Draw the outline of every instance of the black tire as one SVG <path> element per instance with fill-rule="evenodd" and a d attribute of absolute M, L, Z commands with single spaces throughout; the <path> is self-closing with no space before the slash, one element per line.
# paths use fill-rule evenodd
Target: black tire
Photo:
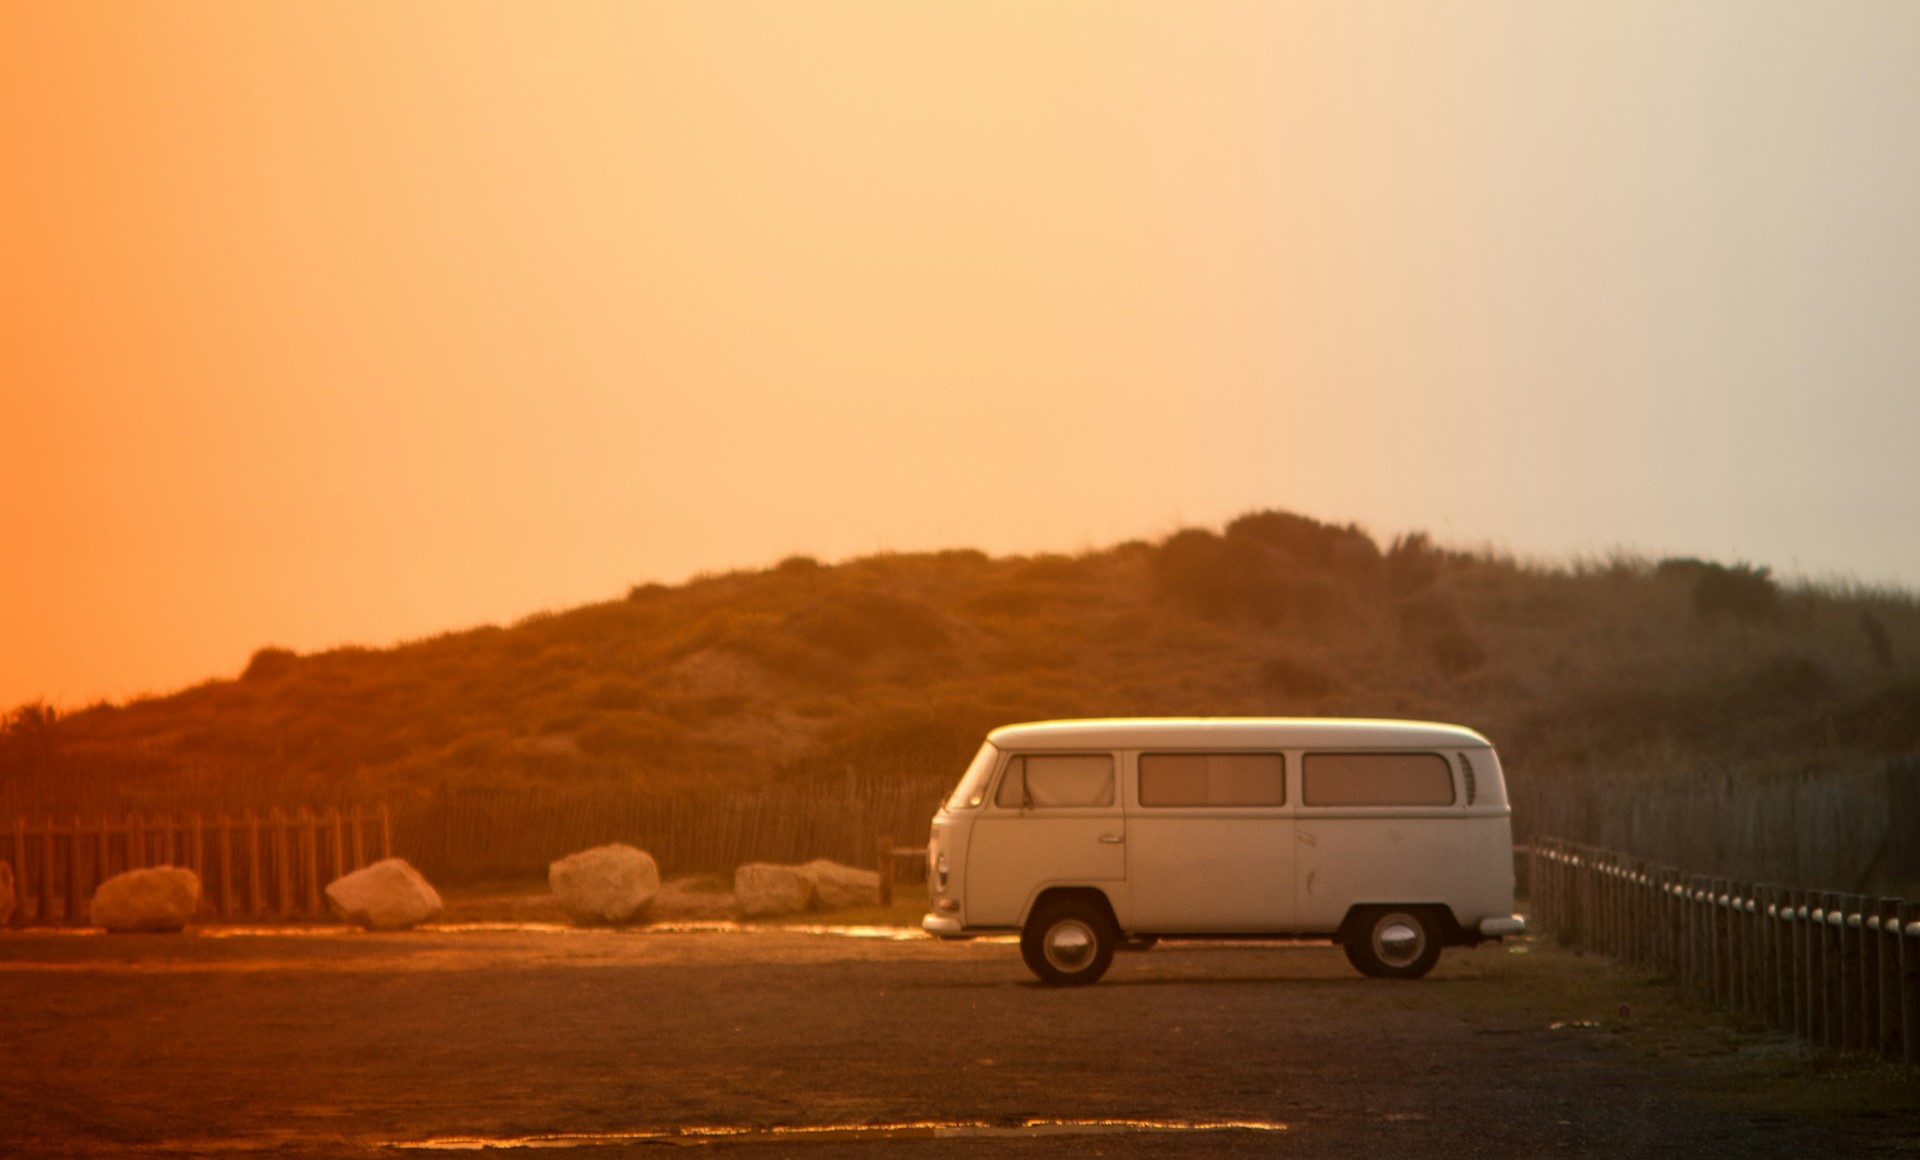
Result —
<path fill-rule="evenodd" d="M 1021 953 L 1026 965 L 1045 985 L 1074 986 L 1095 983 L 1110 967 L 1118 937 L 1104 908 L 1079 898 L 1065 898 L 1046 902 L 1036 907 L 1021 934 Z"/>
<path fill-rule="evenodd" d="M 1356 913 L 1346 929 L 1342 946 L 1351 964 L 1364 975 L 1377 978 L 1418 979 L 1430 972 L 1441 954 L 1442 932 L 1439 923 L 1427 909 L 1412 907 L 1373 907 Z"/>

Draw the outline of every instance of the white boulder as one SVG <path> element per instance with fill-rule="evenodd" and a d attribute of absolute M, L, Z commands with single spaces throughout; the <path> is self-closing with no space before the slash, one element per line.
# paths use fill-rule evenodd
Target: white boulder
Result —
<path fill-rule="evenodd" d="M 0 860 L 0 926 L 5 926 L 10 921 L 16 906 L 16 891 L 13 870 L 9 863 Z"/>
<path fill-rule="evenodd" d="M 880 893 L 879 874 L 873 870 L 865 870 L 824 859 L 818 859 L 796 868 L 808 877 L 813 887 L 812 907 L 823 910 L 878 906 Z"/>
<path fill-rule="evenodd" d="M 89 910 L 90 924 L 115 932 L 179 931 L 186 925 L 198 908 L 201 892 L 200 878 L 192 871 L 181 867 L 163 866 L 132 870 L 110 877 L 99 885 L 92 898 Z"/>
<path fill-rule="evenodd" d="M 739 910 L 745 917 L 762 917 L 796 913 L 807 910 L 813 896 L 813 880 L 798 867 L 759 863 L 738 866 L 734 878 L 735 899 Z"/>
<path fill-rule="evenodd" d="M 343 876 L 328 884 L 325 893 L 331 910 L 345 921 L 372 930 L 394 930 L 408 928 L 437 916 L 445 908 L 441 897 L 428 881 L 403 858 L 389 858 Z"/>
<path fill-rule="evenodd" d="M 575 853 L 549 864 L 549 886 L 570 917 L 577 923 L 628 923 L 652 902 L 661 886 L 657 862 L 646 852 L 625 844 L 610 844 Z"/>

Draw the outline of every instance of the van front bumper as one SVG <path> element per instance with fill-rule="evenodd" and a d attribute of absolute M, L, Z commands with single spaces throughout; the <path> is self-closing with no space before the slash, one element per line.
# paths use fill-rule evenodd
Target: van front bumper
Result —
<path fill-rule="evenodd" d="M 927 913 L 921 920 L 922 929 L 937 937 L 948 939 L 971 938 L 970 934 L 964 932 L 960 920 L 956 917 Z"/>
<path fill-rule="evenodd" d="M 1521 916 L 1516 914 L 1504 918 L 1496 917 L 1485 918 L 1480 921 L 1478 928 L 1481 935 L 1487 937 L 1498 937 L 1504 935 L 1525 933 L 1527 921 Z"/>

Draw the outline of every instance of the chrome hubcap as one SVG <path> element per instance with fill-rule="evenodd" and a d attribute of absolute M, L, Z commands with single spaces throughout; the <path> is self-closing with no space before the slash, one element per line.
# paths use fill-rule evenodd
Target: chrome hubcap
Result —
<path fill-rule="evenodd" d="M 1094 959 L 1097 941 L 1094 931 L 1085 923 L 1076 919 L 1068 919 L 1055 924 L 1047 930 L 1043 943 L 1046 960 L 1056 969 L 1066 973 L 1073 973 L 1086 969 Z"/>
<path fill-rule="evenodd" d="M 1395 967 L 1404 967 L 1416 961 L 1424 950 L 1425 934 L 1418 922 L 1405 915 L 1390 915 L 1375 925 L 1372 938 L 1375 954 L 1382 962 Z"/>

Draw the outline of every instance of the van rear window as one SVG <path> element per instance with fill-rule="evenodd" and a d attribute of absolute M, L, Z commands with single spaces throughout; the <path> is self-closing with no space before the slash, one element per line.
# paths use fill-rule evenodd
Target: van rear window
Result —
<path fill-rule="evenodd" d="M 1455 800 L 1452 772 L 1448 762 L 1436 753 L 1307 753 L 1302 760 L 1302 796 L 1305 806 L 1428 806 L 1451 805 Z"/>
<path fill-rule="evenodd" d="M 1027 754 L 1010 758 L 995 798 L 996 805 L 1006 808 L 1104 807 L 1112 805 L 1114 798 L 1113 757 L 1109 754 Z"/>
<path fill-rule="evenodd" d="M 1238 806 L 1276 806 L 1284 804 L 1284 760 L 1281 754 L 1142 754 L 1139 759 L 1139 797 L 1143 807 Z"/>

